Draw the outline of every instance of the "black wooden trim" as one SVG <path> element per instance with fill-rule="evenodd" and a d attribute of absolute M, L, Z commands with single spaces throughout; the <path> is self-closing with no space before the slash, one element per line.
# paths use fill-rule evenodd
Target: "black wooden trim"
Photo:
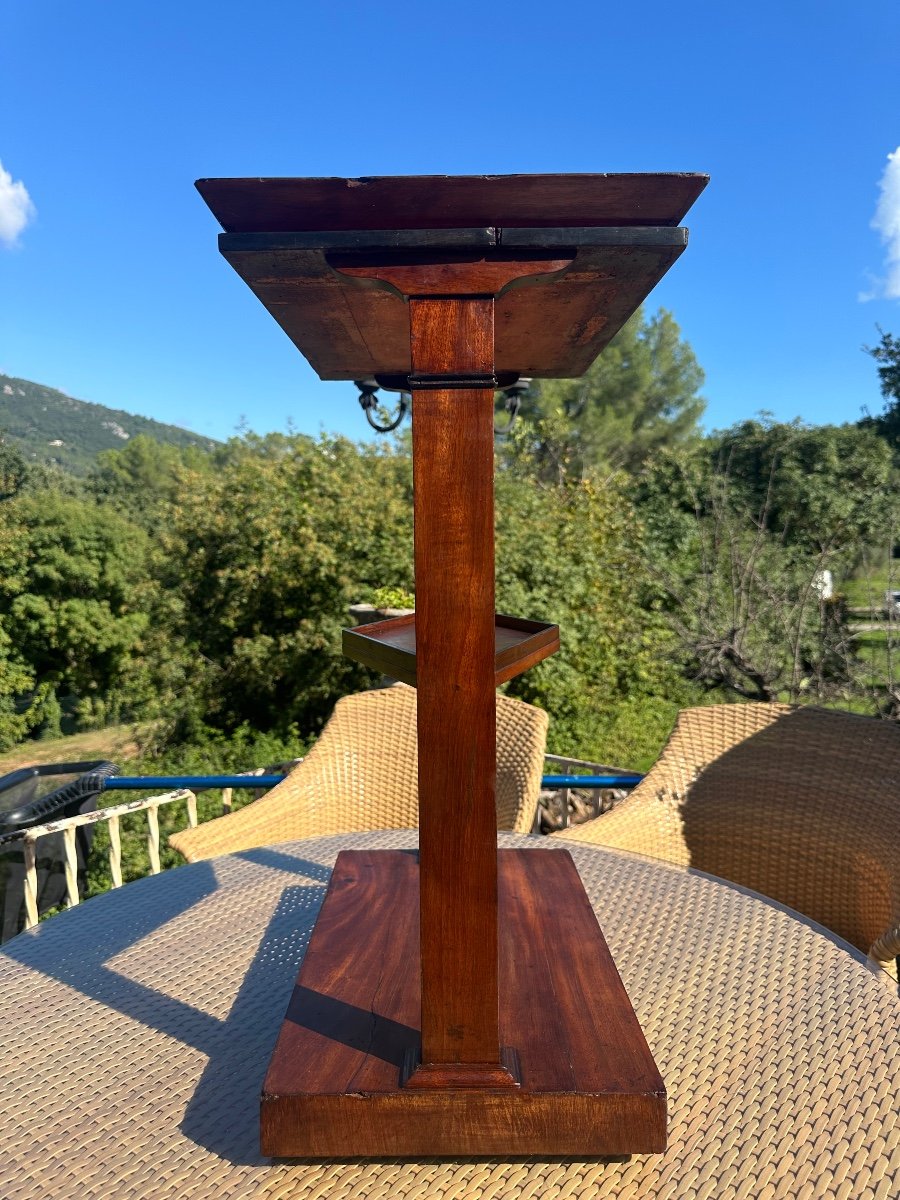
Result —
<path fill-rule="evenodd" d="M 409 379 L 410 390 L 458 390 L 481 389 L 495 389 L 499 386 L 495 374 L 471 374 L 465 375 L 448 374 L 444 375 L 434 374 L 410 374 Z"/>
<path fill-rule="evenodd" d="M 401 250 L 417 250 L 437 248 L 496 247 L 498 232 L 494 227 L 479 228 L 423 230 L 306 231 L 267 233 L 222 233 L 217 240 L 222 254 L 237 252 L 271 252 L 297 250 L 347 251 L 396 249 Z"/>
<path fill-rule="evenodd" d="M 409 375 L 395 375 L 381 374 L 374 377 L 380 388 L 390 391 L 401 391 L 410 392 L 413 387 L 422 387 L 415 383 L 414 378 Z M 506 371 L 497 373 L 494 377 L 478 377 L 481 378 L 493 378 L 496 382 L 479 383 L 475 386 L 482 387 L 494 387 L 501 390 L 511 386 L 519 379 L 518 373 Z M 453 387 L 442 382 L 441 386 Z"/>
<path fill-rule="evenodd" d="M 683 247 L 688 243 L 688 229 L 681 227 L 628 226 L 620 227 L 499 228 L 495 227 L 425 230 L 308 231 L 265 233 L 224 233 L 219 235 L 219 248 L 222 253 L 317 250 L 330 251 L 398 250 L 422 250 L 479 247 L 488 248 L 612 247 L 618 246 Z"/>
<path fill-rule="evenodd" d="M 499 230 L 499 245 L 504 248 L 533 247 L 606 247 L 627 246 L 650 247 L 685 247 L 688 240 L 688 230 L 683 227 L 644 227 L 537 228 L 503 228 Z"/>

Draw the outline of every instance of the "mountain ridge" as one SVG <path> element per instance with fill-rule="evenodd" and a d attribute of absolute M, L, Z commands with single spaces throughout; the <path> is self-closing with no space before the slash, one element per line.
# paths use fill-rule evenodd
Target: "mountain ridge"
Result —
<path fill-rule="evenodd" d="M 28 461 L 58 466 L 77 475 L 86 474 L 101 451 L 120 448 L 133 437 L 144 434 L 164 443 L 182 447 L 193 446 L 207 450 L 214 448 L 219 442 L 180 427 L 88 401 L 79 400 L 46 385 L 0 373 L 0 438 L 5 438 L 19 449 Z"/>

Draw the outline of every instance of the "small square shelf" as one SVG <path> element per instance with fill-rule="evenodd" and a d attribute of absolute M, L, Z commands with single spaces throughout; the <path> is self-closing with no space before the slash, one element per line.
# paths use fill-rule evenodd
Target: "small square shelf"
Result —
<path fill-rule="evenodd" d="M 345 655 L 390 677 L 416 686 L 416 654 L 415 613 L 342 630 L 342 648 Z M 497 687 L 558 651 L 560 645 L 558 625 L 498 614 L 495 618 L 495 682 Z"/>

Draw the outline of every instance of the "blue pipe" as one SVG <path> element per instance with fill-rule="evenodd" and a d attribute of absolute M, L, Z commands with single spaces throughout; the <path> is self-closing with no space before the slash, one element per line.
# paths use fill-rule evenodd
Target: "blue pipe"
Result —
<path fill-rule="evenodd" d="M 579 787 L 590 788 L 632 788 L 642 781 L 643 776 L 639 774 L 631 774 L 611 775 L 550 775 L 542 777 L 542 786 L 546 788 L 575 788 Z"/>
<path fill-rule="evenodd" d="M 161 788 L 186 788 L 193 789 L 222 788 L 267 788 L 275 786 L 286 777 L 280 774 L 253 776 L 242 775 L 174 776 L 158 776 L 136 777 L 118 776 L 109 778 L 104 781 L 104 790 L 143 790 Z"/>
<path fill-rule="evenodd" d="M 144 790 L 160 788 L 177 789 L 242 788 L 246 789 L 269 788 L 281 782 L 286 776 L 279 774 L 253 776 L 242 775 L 164 776 L 150 776 L 142 777 L 112 776 L 103 780 L 103 790 Z M 603 775 L 547 775 L 542 778 L 542 786 L 546 788 L 632 788 L 642 781 L 643 776 L 639 774 Z"/>

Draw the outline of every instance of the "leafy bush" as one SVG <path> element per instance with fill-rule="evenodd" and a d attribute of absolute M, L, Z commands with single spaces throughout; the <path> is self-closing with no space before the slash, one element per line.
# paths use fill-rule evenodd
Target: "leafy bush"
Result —
<path fill-rule="evenodd" d="M 389 447 L 358 446 L 344 439 L 273 436 L 262 439 L 249 437 L 231 445 L 229 458 L 214 474 L 186 471 L 161 539 L 164 554 L 163 587 L 178 600 L 170 619 L 192 665 L 191 695 L 181 707 L 185 730 L 198 722 L 230 733 L 245 723 L 258 730 L 284 734 L 293 724 L 306 731 L 320 728 L 340 695 L 369 686 L 376 677 L 342 655 L 340 629 L 347 624 L 349 604 L 389 580 L 406 589 L 412 585 L 411 465 L 408 457 Z"/>
<path fill-rule="evenodd" d="M 415 607 L 415 594 L 402 588 L 385 586 L 375 589 L 371 596 L 371 604 L 375 607 L 382 610 L 395 609 L 409 609 Z"/>
<path fill-rule="evenodd" d="M 530 477 L 509 471 L 497 478 L 497 606 L 500 611 L 560 624 L 561 652 L 509 683 L 510 692 L 547 710 L 551 716 L 549 751 L 633 766 L 651 752 L 645 729 L 630 742 L 626 730 L 638 734 L 638 723 L 630 723 L 624 714 L 641 703 L 664 703 L 664 713 L 672 715 L 693 694 L 680 676 L 674 657 L 675 640 L 658 613 L 644 602 L 651 584 L 642 550 L 642 527 L 618 477 L 603 488 L 587 480 L 561 487 L 535 487 Z"/>

